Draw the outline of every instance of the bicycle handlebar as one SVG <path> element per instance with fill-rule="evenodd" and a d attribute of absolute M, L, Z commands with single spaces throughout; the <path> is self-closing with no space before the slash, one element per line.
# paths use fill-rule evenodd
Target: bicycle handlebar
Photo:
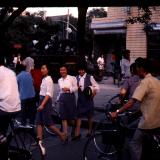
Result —
<path fill-rule="evenodd" d="M 117 115 L 117 118 L 121 118 L 125 116 L 130 116 L 136 113 L 137 112 L 133 112 L 129 111 L 128 112 L 120 113 Z M 111 113 L 113 112 L 108 112 L 107 115 L 107 117 L 112 118 L 110 113 Z"/>
<path fill-rule="evenodd" d="M 111 98 L 108 102 L 109 103 L 111 103 L 112 100 L 116 98 L 120 97 L 120 94 L 117 94 Z"/>

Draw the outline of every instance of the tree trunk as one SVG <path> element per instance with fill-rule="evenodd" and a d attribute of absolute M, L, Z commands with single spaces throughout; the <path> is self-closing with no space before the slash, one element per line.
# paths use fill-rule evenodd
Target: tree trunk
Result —
<path fill-rule="evenodd" d="M 80 60 L 82 61 L 85 60 L 85 32 L 86 24 L 85 26 L 86 22 L 86 15 L 88 7 L 78 7 L 78 18 L 77 33 L 77 49 L 79 61 Z"/>

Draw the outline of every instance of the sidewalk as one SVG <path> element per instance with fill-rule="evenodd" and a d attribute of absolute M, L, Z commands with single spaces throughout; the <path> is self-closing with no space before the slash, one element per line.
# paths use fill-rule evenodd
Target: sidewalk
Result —
<path fill-rule="evenodd" d="M 100 83 L 99 81 L 100 88 L 100 92 L 98 92 L 94 99 L 96 109 L 97 107 L 101 108 L 105 108 L 104 107 L 107 103 L 108 100 L 116 94 L 119 93 L 119 89 L 118 86 L 113 84 L 113 78 L 111 77 L 104 77 L 102 81 Z M 55 101 L 58 95 L 59 89 L 58 84 L 55 84 L 55 88 L 53 102 Z"/>
<path fill-rule="evenodd" d="M 97 94 L 95 98 L 95 107 L 98 108 L 98 107 L 101 108 L 105 108 L 103 107 L 107 104 L 108 100 L 118 93 L 119 93 L 119 89 L 120 90 L 117 85 L 114 85 L 113 82 L 113 78 L 111 77 L 104 77 L 102 81 L 100 83 L 99 81 L 100 88 L 100 92 L 98 93 Z"/>

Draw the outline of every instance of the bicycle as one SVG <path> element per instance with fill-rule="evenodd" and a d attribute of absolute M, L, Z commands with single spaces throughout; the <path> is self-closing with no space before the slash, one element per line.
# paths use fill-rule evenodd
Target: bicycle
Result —
<path fill-rule="evenodd" d="M 12 118 L 11 123 L 10 121 L 8 132 L 6 138 L 6 142 L 3 143 L 7 143 L 9 153 L 8 156 L 9 156 L 8 159 L 11 160 L 32 160 L 32 152 L 34 149 L 35 144 L 37 144 L 36 141 L 35 137 L 33 135 L 33 128 L 28 126 L 28 127 L 20 125 L 16 119 L 14 118 Z"/>
<path fill-rule="evenodd" d="M 6 139 L 7 139 L 7 143 L 9 152 L 9 160 L 33 160 L 32 153 L 34 150 L 38 151 L 39 156 L 40 154 L 41 159 L 45 159 L 45 156 L 41 153 L 43 153 L 42 149 L 38 143 L 35 131 L 36 127 L 35 125 L 31 125 L 23 126 L 16 118 L 16 116 L 14 116 L 11 121 L 9 125 L 9 127 Z M 53 115 L 52 117 L 54 122 L 58 122 L 58 125 L 61 121 L 59 115 L 59 114 L 55 105 L 53 105 Z M 50 134 L 51 135 L 55 136 L 55 133 L 51 131 L 50 130 L 47 126 L 44 126 L 46 132 Z"/>
<path fill-rule="evenodd" d="M 55 102 L 55 104 L 53 104 L 52 109 L 52 117 L 53 121 L 58 129 L 59 127 L 61 132 L 63 129 L 62 125 L 62 121 L 60 117 L 59 110 L 58 102 Z M 44 126 L 45 131 L 51 135 L 54 136 L 57 135 L 46 126 Z M 71 125 L 72 129 L 71 130 L 71 136 L 74 136 L 74 133 L 75 127 L 72 123 Z"/>
<path fill-rule="evenodd" d="M 61 132 L 62 130 L 62 124 L 58 110 L 58 104 L 56 101 L 54 105 L 53 103 L 52 110 L 52 117 L 53 121 L 55 124 L 58 129 L 60 127 Z M 44 126 L 45 131 L 51 135 L 55 136 L 53 135 L 57 135 L 46 126 Z"/>
<path fill-rule="evenodd" d="M 134 119 L 133 117 L 139 117 L 140 115 L 139 113 L 127 112 L 124 113 L 119 115 L 116 121 L 112 121 L 108 113 L 111 109 L 113 111 L 119 108 L 120 104 L 116 103 L 112 103 L 115 99 L 119 97 L 119 95 L 116 95 L 109 100 L 107 105 L 106 108 L 105 115 L 105 119 L 101 120 L 95 128 L 92 133 L 92 135 L 87 141 L 84 147 L 83 152 L 83 160 L 93 160 L 104 159 L 111 160 L 115 159 L 116 160 L 121 157 L 122 152 L 124 148 L 124 143 L 126 139 L 126 138 L 131 139 L 133 135 L 136 128 L 131 129 L 126 126 L 121 120 L 124 116 L 129 116 Z M 154 144 L 156 149 L 160 150 L 160 136 L 156 135 L 157 134 L 153 134 L 150 136 Z"/>

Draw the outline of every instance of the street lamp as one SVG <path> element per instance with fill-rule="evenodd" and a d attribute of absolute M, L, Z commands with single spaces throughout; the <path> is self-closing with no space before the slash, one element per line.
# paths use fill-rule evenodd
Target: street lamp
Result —
<path fill-rule="evenodd" d="M 68 34 L 67 36 L 68 32 L 69 34 L 73 32 L 73 29 L 76 33 L 77 32 L 77 28 L 69 22 L 61 20 L 54 20 L 54 22 L 61 22 L 67 24 L 66 32 L 66 39 L 68 39 Z"/>
<path fill-rule="evenodd" d="M 72 33 L 72 28 L 71 30 L 70 25 L 77 33 L 77 28 L 75 27 L 68 21 L 70 21 L 69 17 L 70 19 L 69 14 L 69 8 L 68 10 L 67 17 L 67 21 L 59 20 L 54 20 L 57 22 L 62 22 L 66 24 L 66 30 L 65 28 L 66 32 L 65 36 L 68 41 L 69 38 L 69 34 Z"/>
<path fill-rule="evenodd" d="M 69 33 L 72 33 L 72 29 L 68 27 L 67 29 L 66 27 L 66 31 Z M 67 39 L 67 38 L 66 37 L 66 39 Z"/>
<path fill-rule="evenodd" d="M 68 33 L 69 25 L 69 10 L 68 8 L 67 21 L 66 34 L 66 39 L 70 38 L 69 37 L 69 31 Z"/>

